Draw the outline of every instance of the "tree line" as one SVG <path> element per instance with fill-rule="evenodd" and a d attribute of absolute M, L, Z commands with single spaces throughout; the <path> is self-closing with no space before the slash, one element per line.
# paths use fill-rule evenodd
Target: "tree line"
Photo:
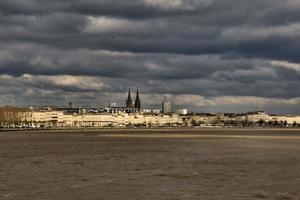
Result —
<path fill-rule="evenodd" d="M 214 126 L 222 126 L 229 127 L 227 126 L 234 127 L 266 127 L 275 128 L 294 127 L 300 127 L 300 124 L 299 124 L 295 122 L 292 124 L 288 124 L 288 122 L 286 121 L 268 121 L 260 120 L 256 122 L 254 122 L 246 120 L 242 121 L 230 120 L 228 121 L 216 120 L 211 124 Z M 192 120 L 191 123 L 192 126 L 200 126 L 206 123 L 200 121 Z"/>
<path fill-rule="evenodd" d="M 10 106 L 3 106 L 5 107 L 0 107 L 0 128 L 4 128 L 5 127 L 9 128 L 10 127 L 14 127 L 18 125 L 25 124 L 27 123 L 28 116 L 27 116 L 29 112 L 25 112 L 28 111 L 26 108 L 22 108 Z"/>

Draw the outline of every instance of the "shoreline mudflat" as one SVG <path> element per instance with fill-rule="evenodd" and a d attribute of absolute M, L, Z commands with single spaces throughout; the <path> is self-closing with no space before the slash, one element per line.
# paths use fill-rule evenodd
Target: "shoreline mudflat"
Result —
<path fill-rule="evenodd" d="M 30 136 L 28 135 L 35 136 L 45 137 L 46 135 L 69 136 L 73 135 L 86 136 L 108 137 L 121 138 L 187 138 L 212 138 L 227 139 L 231 138 L 258 139 L 289 139 L 300 140 L 300 129 L 239 129 L 219 128 L 217 129 L 106 129 L 70 130 L 36 130 L 32 131 L 28 130 L 26 131 L 0 132 L 0 138 L 2 134 L 3 135 L 16 135 L 17 138 L 19 136 L 17 135 Z"/>
<path fill-rule="evenodd" d="M 166 133 L 194 133 L 215 132 L 224 133 L 228 132 L 232 133 L 243 132 L 280 132 L 284 133 L 291 132 L 297 133 L 298 131 L 300 135 L 300 128 L 152 128 L 154 129 L 149 128 L 143 129 L 145 128 L 134 128 L 122 129 L 114 128 L 110 129 L 106 128 L 104 129 L 30 129 L 26 130 L 18 129 L 0 129 L 0 134 L 3 133 L 59 133 L 71 133 L 69 132 L 76 133 L 80 132 L 79 133 L 83 132 L 88 133 L 88 132 L 93 133 L 97 132 L 102 133 L 108 132 L 111 133 L 117 133 L 115 132 L 122 133 Z"/>

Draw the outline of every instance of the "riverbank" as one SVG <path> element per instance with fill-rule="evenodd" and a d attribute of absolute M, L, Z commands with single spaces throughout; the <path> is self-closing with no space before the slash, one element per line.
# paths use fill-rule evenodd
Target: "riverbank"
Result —
<path fill-rule="evenodd" d="M 300 128 L 260 128 L 256 127 L 252 128 L 246 127 L 248 128 L 241 128 L 239 127 L 235 128 L 229 127 L 231 128 L 70 128 L 61 128 L 55 129 L 57 128 L 45 129 L 0 129 L 0 133 L 7 132 L 18 132 L 23 133 L 21 132 L 30 133 L 48 133 L 55 132 L 53 133 L 68 132 L 72 132 L 76 133 L 81 132 L 85 132 L 96 133 L 94 132 L 104 133 L 108 132 L 109 133 L 161 133 L 167 133 L 174 132 L 178 133 L 195 132 L 193 133 L 200 132 L 198 133 L 205 132 L 212 132 L 217 131 L 230 132 L 237 132 L 242 131 L 247 132 L 251 131 L 268 132 L 274 132 L 272 131 L 279 132 L 299 132 L 300 135 Z"/>

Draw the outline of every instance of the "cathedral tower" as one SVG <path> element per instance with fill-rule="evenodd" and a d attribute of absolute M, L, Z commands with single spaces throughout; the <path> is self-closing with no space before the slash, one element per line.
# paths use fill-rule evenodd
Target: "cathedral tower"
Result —
<path fill-rule="evenodd" d="M 133 106 L 131 95 L 130 89 L 129 88 L 128 95 L 128 96 L 126 100 L 126 107 L 128 108 L 132 108 Z"/>
<path fill-rule="evenodd" d="M 139 92 L 137 88 L 137 91 L 136 96 L 135 103 L 134 107 L 138 110 L 142 109 L 141 108 L 141 101 L 139 96 Z"/>

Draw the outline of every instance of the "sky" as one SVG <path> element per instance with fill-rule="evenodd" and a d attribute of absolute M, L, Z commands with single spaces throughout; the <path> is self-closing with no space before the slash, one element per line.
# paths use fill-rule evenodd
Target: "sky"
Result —
<path fill-rule="evenodd" d="M 140 91 L 143 108 L 160 108 L 161 101 L 168 100 L 179 108 L 187 108 L 191 111 L 200 112 L 243 112 L 257 110 L 265 110 L 272 113 L 285 114 L 300 114 L 300 0 L 143 0 L 0 0 L 0 105 L 65 105 L 69 101 L 78 106 L 104 106 L 111 102 L 116 102 L 124 106 L 128 89 L 131 88 L 134 99 L 136 88 Z"/>

